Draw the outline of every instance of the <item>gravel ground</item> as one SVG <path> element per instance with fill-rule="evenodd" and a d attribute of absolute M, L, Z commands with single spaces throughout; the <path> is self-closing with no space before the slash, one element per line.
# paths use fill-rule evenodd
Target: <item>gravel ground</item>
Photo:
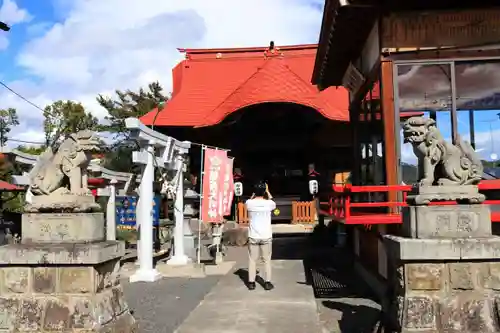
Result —
<path fill-rule="evenodd" d="M 153 283 L 129 283 L 127 279 L 123 279 L 122 282 L 126 299 L 130 307 L 134 313 L 134 317 L 138 320 L 141 333 L 173 333 L 176 329 L 198 305 L 204 298 L 207 293 L 217 284 L 222 276 L 213 275 L 202 278 L 165 278 Z M 239 261 L 246 260 L 247 256 L 246 248 L 229 247 L 225 261 Z"/>
<path fill-rule="evenodd" d="M 127 282 L 123 283 L 125 296 L 132 311 L 134 316 L 139 323 L 139 328 L 141 333 L 173 333 L 178 326 L 185 320 L 192 310 L 198 306 L 208 292 L 216 285 L 221 276 L 206 276 L 208 277 L 195 279 L 185 278 L 173 278 L 163 279 L 153 283 L 144 283 L 140 282 L 131 284 Z"/>

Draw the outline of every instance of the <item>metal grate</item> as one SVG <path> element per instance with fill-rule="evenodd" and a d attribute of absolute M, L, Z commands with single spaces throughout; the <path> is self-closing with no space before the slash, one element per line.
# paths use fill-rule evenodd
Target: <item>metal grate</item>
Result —
<path fill-rule="evenodd" d="M 346 277 L 346 274 L 332 267 L 326 268 L 312 268 L 311 271 L 312 284 L 314 292 L 316 298 L 328 298 L 343 297 L 350 293 Z"/>

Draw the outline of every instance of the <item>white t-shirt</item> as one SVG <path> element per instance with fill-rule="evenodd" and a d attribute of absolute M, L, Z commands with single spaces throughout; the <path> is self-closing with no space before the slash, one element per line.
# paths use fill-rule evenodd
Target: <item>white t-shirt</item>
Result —
<path fill-rule="evenodd" d="M 249 232 L 248 234 L 249 238 L 258 239 L 272 239 L 271 213 L 276 207 L 275 201 L 261 198 L 256 198 L 254 199 L 250 199 L 246 201 L 246 205 L 248 213 L 249 221 Z"/>

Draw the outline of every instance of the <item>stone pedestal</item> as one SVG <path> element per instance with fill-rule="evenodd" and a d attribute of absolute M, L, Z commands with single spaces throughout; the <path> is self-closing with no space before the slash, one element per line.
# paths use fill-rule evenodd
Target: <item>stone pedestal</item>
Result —
<path fill-rule="evenodd" d="M 445 205 L 443 206 L 412 206 L 404 207 L 402 212 L 403 222 L 403 235 L 407 237 L 423 239 L 428 238 L 459 238 L 482 237 L 490 237 L 492 234 L 492 230 L 489 205 Z"/>
<path fill-rule="evenodd" d="M 183 230 L 184 234 L 184 251 L 187 256 L 193 261 L 196 261 L 197 257 L 198 241 L 198 237 L 193 232 L 191 226 L 191 219 L 189 218 L 185 218 L 184 221 L 184 226 Z"/>
<path fill-rule="evenodd" d="M 137 325 L 124 299 L 119 279 L 120 258 L 126 253 L 124 243 L 120 241 L 111 241 L 62 243 L 56 233 L 49 237 L 41 223 L 40 237 L 45 243 L 37 243 L 32 240 L 28 243 L 7 245 L 0 247 L 0 332 L 125 332 L 137 332 Z M 71 225 L 69 214 L 65 214 L 69 225 Z M 27 222 L 33 217 L 25 216 Z M 34 218 L 42 221 L 41 216 Z M 75 216 L 76 221 L 82 216 Z M 48 242 L 53 235 L 53 242 Z M 32 230 L 33 236 L 38 234 Z"/>
<path fill-rule="evenodd" d="M 183 229 L 184 237 L 184 253 L 193 261 L 197 261 L 198 243 L 198 236 L 193 233 L 191 226 L 192 219 L 194 215 L 198 212 L 194 207 L 194 202 L 199 202 L 200 198 L 199 194 L 192 190 L 188 188 L 184 195 L 184 225 Z"/>
<path fill-rule="evenodd" d="M 22 215 L 22 243 L 26 244 L 33 243 L 63 243 L 90 242 L 101 241 L 105 240 L 105 223 L 103 213 L 30 213 Z"/>
<path fill-rule="evenodd" d="M 447 186 L 416 186 L 408 193 L 407 200 L 408 203 L 414 205 L 426 205 L 431 202 L 440 201 L 456 201 L 462 204 L 478 204 L 484 202 L 485 198 L 485 195 L 480 193 L 476 185 L 465 185 L 461 186 L 449 185 Z"/>
<path fill-rule="evenodd" d="M 456 206 L 427 206 L 409 207 L 403 213 L 405 237 L 384 235 L 388 258 L 388 293 L 387 302 L 384 307 L 392 325 L 398 328 L 400 332 L 410 333 L 417 332 L 435 332 L 458 333 L 475 332 L 487 333 L 500 331 L 498 305 L 500 305 L 500 237 L 492 236 L 489 206 L 484 205 L 460 205 Z"/>

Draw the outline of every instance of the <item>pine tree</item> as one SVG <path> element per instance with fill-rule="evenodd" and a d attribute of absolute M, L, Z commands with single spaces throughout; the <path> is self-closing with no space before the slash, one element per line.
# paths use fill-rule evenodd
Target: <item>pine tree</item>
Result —
<path fill-rule="evenodd" d="M 97 98 L 98 103 L 107 110 L 109 116 L 105 117 L 105 118 L 109 124 L 102 127 L 103 131 L 114 133 L 116 138 L 125 138 L 128 131 L 125 126 L 125 119 L 132 117 L 139 118 L 151 111 L 159 105 L 168 101 L 169 97 L 163 93 L 163 89 L 158 82 L 149 83 L 147 90 L 140 88 L 138 92 L 135 92 L 130 90 L 122 91 L 116 90 L 116 99 L 100 95 Z"/>
<path fill-rule="evenodd" d="M 44 119 L 45 145 L 48 146 L 52 145 L 56 142 L 67 137 L 72 134 L 84 129 L 93 130 L 98 130 L 99 128 L 98 119 L 91 114 L 87 112 L 81 103 L 70 101 L 65 101 L 59 100 L 45 107 L 43 115 L 44 115 Z"/>
<path fill-rule="evenodd" d="M 8 140 L 8 135 L 13 127 L 19 125 L 19 122 L 16 109 L 12 108 L 6 109 L 0 109 L 0 145 L 3 147 Z"/>

